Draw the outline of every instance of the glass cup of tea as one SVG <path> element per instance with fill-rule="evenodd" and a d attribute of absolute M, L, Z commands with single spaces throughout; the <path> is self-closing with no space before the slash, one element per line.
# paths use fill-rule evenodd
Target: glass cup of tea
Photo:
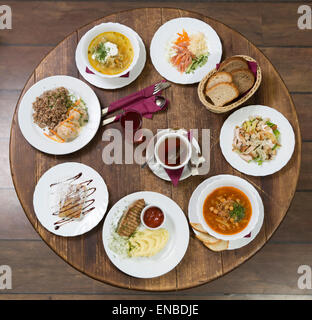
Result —
<path fill-rule="evenodd" d="M 132 110 L 127 110 L 121 115 L 120 119 L 120 123 L 124 131 L 126 139 L 131 141 L 132 142 L 141 142 L 142 138 L 143 138 L 142 133 L 139 137 L 135 137 L 137 131 L 141 129 L 142 127 L 142 116 L 139 112 Z"/>
<path fill-rule="evenodd" d="M 178 169 L 184 167 L 189 161 L 191 157 L 192 152 L 192 148 L 191 144 L 187 138 L 183 134 L 176 133 L 170 132 L 172 133 L 167 133 L 163 135 L 158 139 L 156 143 L 154 152 L 156 160 L 160 165 L 167 169 L 172 170 Z"/>

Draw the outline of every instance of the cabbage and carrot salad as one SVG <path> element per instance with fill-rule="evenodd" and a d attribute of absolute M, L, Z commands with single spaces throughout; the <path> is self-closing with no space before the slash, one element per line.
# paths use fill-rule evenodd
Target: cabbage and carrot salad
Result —
<path fill-rule="evenodd" d="M 208 50 L 207 43 L 205 36 L 202 32 L 198 32 L 190 35 L 183 29 L 182 33 L 177 33 L 177 37 L 171 44 L 169 51 L 169 62 L 181 73 L 185 73 L 187 74 L 195 72 L 195 70 L 203 66 L 207 63 L 209 54 Z"/>

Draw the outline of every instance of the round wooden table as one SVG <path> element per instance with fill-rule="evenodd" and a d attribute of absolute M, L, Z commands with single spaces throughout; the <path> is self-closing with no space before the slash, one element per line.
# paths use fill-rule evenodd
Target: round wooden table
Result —
<path fill-rule="evenodd" d="M 276 70 L 259 49 L 237 32 L 223 24 L 212 19 L 184 10 L 164 8 L 149 8 L 120 12 L 101 19 L 83 27 L 68 36 L 41 61 L 28 80 L 22 93 L 21 97 L 32 84 L 46 77 L 54 75 L 68 75 L 82 79 L 75 65 L 75 51 L 78 41 L 87 30 L 102 22 L 118 22 L 129 26 L 139 33 L 148 49 L 152 38 L 157 29 L 168 20 L 183 16 L 198 18 L 210 24 L 219 35 L 222 41 L 224 53 L 223 58 L 238 54 L 248 55 L 256 59 L 262 68 L 263 78 L 260 88 L 247 104 L 261 104 L 274 107 L 285 115 L 293 126 L 296 137 L 296 147 L 292 159 L 280 172 L 263 178 L 247 176 L 233 169 L 222 156 L 219 145 L 219 134 L 221 126 L 229 114 L 214 114 L 206 110 L 198 99 L 196 85 L 174 85 L 163 94 L 172 102 L 167 112 L 156 114 L 152 120 L 144 119 L 143 126 L 156 132 L 157 128 L 211 128 L 211 168 L 208 176 L 198 176 L 189 178 L 179 183 L 178 187 L 173 187 L 171 183 L 159 179 L 148 169 L 142 170 L 139 165 L 105 165 L 102 160 L 102 151 L 106 142 L 101 141 L 104 128 L 100 128 L 94 139 L 83 149 L 73 154 L 64 156 L 52 156 L 37 151 L 26 142 L 19 129 L 17 118 L 18 102 L 12 124 L 10 146 L 10 157 L 11 171 L 16 191 L 22 206 L 28 218 L 43 240 L 63 259 L 78 270 L 93 278 L 115 286 L 131 289 L 162 291 L 184 289 L 206 283 L 229 272 L 256 253 L 268 240 L 284 218 L 294 194 L 299 174 L 301 153 L 301 140 L 297 114 L 288 90 Z M 187 213 L 188 202 L 192 193 L 198 184 L 208 177 L 219 174 L 232 174 L 242 177 L 250 182 L 257 188 L 264 202 L 265 216 L 263 227 L 257 237 L 248 245 L 238 250 L 217 253 L 210 251 L 191 235 L 189 247 L 184 258 L 176 268 L 164 276 L 151 279 L 140 279 L 129 277 L 114 267 L 106 255 L 103 247 L 101 234 L 103 223 L 84 235 L 72 238 L 65 238 L 53 235 L 41 226 L 35 215 L 32 202 L 35 185 L 44 172 L 57 164 L 68 161 L 75 161 L 89 165 L 99 172 L 106 181 L 110 195 L 109 210 L 115 202 L 126 195 L 137 191 L 148 190 L 159 192 L 172 198 Z M 111 102 L 154 83 L 162 79 L 151 64 L 148 52 L 147 64 L 139 78 L 128 86 L 119 90 L 103 90 L 93 87 L 103 107 Z M 110 125 L 117 128 L 118 124 Z"/>

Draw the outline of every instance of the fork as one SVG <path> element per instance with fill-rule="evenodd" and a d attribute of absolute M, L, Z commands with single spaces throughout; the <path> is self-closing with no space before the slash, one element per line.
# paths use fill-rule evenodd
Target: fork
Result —
<path fill-rule="evenodd" d="M 155 95 L 161 91 L 171 86 L 171 83 L 167 82 L 160 82 L 156 84 L 155 83 L 153 93 L 152 95 Z M 105 116 L 109 111 L 109 107 L 105 107 L 107 108 L 102 109 L 102 116 Z M 133 95 L 133 97 L 134 101 L 138 99 L 138 97 L 135 92 Z M 129 104 L 129 99 L 128 102 Z M 122 108 L 121 106 L 120 108 Z M 114 109 L 113 111 L 115 111 Z"/>
<path fill-rule="evenodd" d="M 154 95 L 163 90 L 169 87 L 170 87 L 171 84 L 168 82 L 161 82 L 156 84 L 154 89 L 153 94 Z"/>

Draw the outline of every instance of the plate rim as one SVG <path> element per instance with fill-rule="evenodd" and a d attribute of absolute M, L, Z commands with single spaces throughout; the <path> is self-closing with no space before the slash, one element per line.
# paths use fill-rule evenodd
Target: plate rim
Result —
<path fill-rule="evenodd" d="M 92 141 L 96 134 L 99 128 L 101 120 L 101 109 L 100 102 L 97 96 L 92 88 L 87 84 L 78 78 L 66 75 L 54 75 L 42 79 L 33 84 L 24 94 L 18 106 L 18 124 L 20 129 L 23 136 L 31 146 L 40 151 L 46 154 L 55 155 L 65 155 L 70 154 L 76 152 L 84 147 Z M 96 123 L 94 127 L 94 131 L 86 141 L 79 146 L 76 147 L 67 151 L 51 151 L 48 143 L 48 147 L 38 146 L 28 134 L 25 130 L 24 124 L 26 124 L 22 119 L 23 105 L 24 101 L 31 93 L 35 89 L 41 85 L 46 81 L 53 81 L 53 79 L 63 79 L 72 80 L 76 81 L 86 88 L 95 99 L 98 109 Z M 31 125 L 38 126 L 32 121 Z M 43 94 L 44 91 L 40 90 Z"/>
<path fill-rule="evenodd" d="M 296 145 L 296 137 L 292 126 L 289 121 L 281 112 L 274 108 L 265 105 L 256 104 L 252 105 L 249 105 L 238 109 L 229 115 L 225 121 L 224 121 L 219 134 L 219 144 L 222 154 L 224 158 L 230 166 L 242 173 L 252 176 L 257 176 L 262 177 L 272 175 L 280 171 L 286 166 L 293 156 Z M 288 153 L 287 160 L 281 161 L 281 164 L 274 169 L 268 170 L 263 173 L 251 172 L 250 169 L 246 170 L 237 165 L 231 159 L 233 158 L 227 156 L 226 148 L 223 142 L 223 138 L 225 134 L 224 132 L 226 127 L 236 114 L 241 113 L 245 111 L 246 115 L 245 120 L 248 116 L 247 113 L 250 109 L 254 109 L 256 108 L 262 109 L 263 108 L 269 111 L 276 113 L 284 122 L 290 128 L 289 133 L 290 138 L 291 136 L 291 146 L 290 144 L 291 151 Z M 290 145 L 287 145 L 288 150 Z"/>
<path fill-rule="evenodd" d="M 183 259 L 188 249 L 190 240 L 190 235 L 189 230 L 188 221 L 184 212 L 178 204 L 174 200 L 163 194 L 158 192 L 152 191 L 147 191 L 145 190 L 143 191 L 134 192 L 123 197 L 116 202 L 110 209 L 105 216 L 105 219 L 103 225 L 101 234 L 102 238 L 102 243 L 106 254 L 112 264 L 120 271 L 132 277 L 137 278 L 146 279 L 150 279 L 162 276 L 166 274 L 171 271 L 179 265 Z M 108 217 L 114 213 L 113 209 L 117 209 L 115 208 L 129 197 L 133 197 L 135 196 L 142 197 L 142 194 L 148 194 L 156 194 L 159 196 L 164 197 L 178 207 L 181 214 L 181 218 L 185 224 L 185 230 L 187 233 L 187 237 L 182 237 L 186 239 L 185 247 L 181 249 L 181 256 L 178 257 L 173 264 L 167 271 L 152 275 L 142 275 L 144 276 L 133 275 L 130 270 L 130 273 L 120 267 L 116 260 L 111 258 L 112 252 L 109 248 L 108 244 L 105 240 L 104 232 L 106 228 L 108 221 Z"/>
<path fill-rule="evenodd" d="M 157 29 L 152 38 L 149 49 L 150 49 L 150 56 L 152 64 L 157 72 L 163 77 L 169 81 L 173 82 L 173 83 L 185 85 L 190 84 L 194 84 L 198 83 L 203 79 L 197 80 L 188 80 L 186 79 L 182 81 L 177 81 L 170 77 L 168 78 L 165 74 L 161 73 L 157 67 L 156 66 L 155 61 L 152 54 L 155 41 L 155 37 L 158 32 L 159 32 L 166 27 L 165 26 L 178 20 L 194 21 L 195 20 L 208 26 L 215 35 L 218 40 L 218 44 L 220 51 L 220 56 L 217 63 L 221 63 L 220 62 L 222 58 L 223 50 L 222 42 L 220 37 L 214 28 L 209 24 L 201 19 L 189 17 L 181 17 L 177 18 L 174 18 L 169 20 L 164 23 Z M 212 69 L 209 71 L 207 71 L 207 73 L 211 71 Z"/>
<path fill-rule="evenodd" d="M 73 238 L 85 234 L 95 228 L 103 219 L 107 210 L 109 202 L 109 193 L 107 185 L 105 181 L 101 175 L 93 168 L 88 165 L 74 161 L 67 161 L 69 162 L 64 162 L 51 167 L 42 174 L 37 183 L 34 189 L 33 193 L 32 202 L 35 215 L 42 227 L 49 232 L 57 236 L 67 238 Z M 73 235 L 67 235 L 55 233 L 52 229 L 50 230 L 47 228 L 45 226 L 42 222 L 37 213 L 36 206 L 37 208 L 37 200 L 39 189 L 39 184 L 41 180 L 45 178 L 47 174 L 53 170 L 57 170 L 56 167 L 67 166 L 69 165 L 73 166 L 72 165 L 81 167 L 85 167 L 92 171 L 100 178 L 101 178 L 101 184 L 103 181 L 103 186 L 105 190 L 105 205 L 103 210 L 103 214 L 101 214 L 101 218 L 94 226 L 89 229 L 85 230 L 84 232 L 75 234 Z"/>

